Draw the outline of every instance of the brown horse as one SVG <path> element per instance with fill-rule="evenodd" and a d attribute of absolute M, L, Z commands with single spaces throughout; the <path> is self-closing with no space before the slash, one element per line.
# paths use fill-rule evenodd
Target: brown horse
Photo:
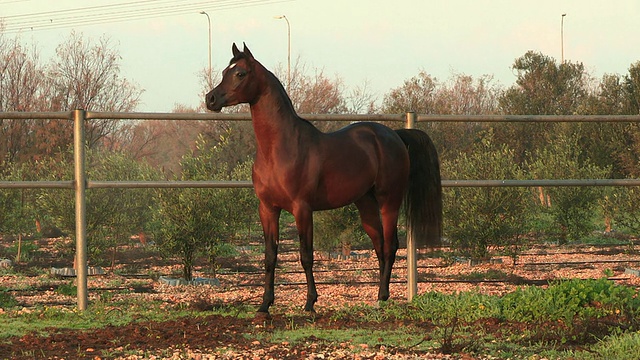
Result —
<path fill-rule="evenodd" d="M 389 296 L 389 284 L 398 246 L 397 225 L 401 207 L 404 199 L 407 220 L 417 241 L 426 244 L 438 244 L 441 237 L 442 211 L 442 196 L 438 156 L 432 142 L 425 132 L 417 130 L 393 130 L 381 124 L 369 122 L 357 122 L 333 133 L 324 133 L 297 115 L 290 99 L 280 81 L 257 61 L 246 46 L 241 52 L 233 43 L 231 64 L 223 71 L 222 82 L 206 95 L 206 107 L 218 113 L 223 107 L 244 103 L 249 103 L 257 145 L 257 151 L 252 175 L 255 191 L 260 202 L 259 213 L 265 240 L 265 281 L 263 301 L 259 313 L 267 313 L 274 300 L 274 274 L 276 265 L 279 239 L 279 218 L 282 210 L 288 211 L 295 217 L 300 243 L 300 259 L 307 279 L 307 296 L 305 310 L 313 312 L 317 296 L 313 273 L 313 211 L 337 208 L 353 203 L 358 207 L 364 229 L 372 241 L 379 262 L 380 278 L 378 300 L 387 300 Z"/>

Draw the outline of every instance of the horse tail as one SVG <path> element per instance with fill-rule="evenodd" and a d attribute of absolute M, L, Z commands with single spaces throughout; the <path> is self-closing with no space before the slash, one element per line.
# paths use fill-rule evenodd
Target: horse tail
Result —
<path fill-rule="evenodd" d="M 404 201 L 404 210 L 408 229 L 411 227 L 416 244 L 423 246 L 437 246 L 441 244 L 443 211 L 440 166 L 437 151 L 431 139 L 425 132 L 415 129 L 398 129 L 397 133 L 405 144 L 409 153 L 410 163 L 410 173 L 408 186 Z"/>

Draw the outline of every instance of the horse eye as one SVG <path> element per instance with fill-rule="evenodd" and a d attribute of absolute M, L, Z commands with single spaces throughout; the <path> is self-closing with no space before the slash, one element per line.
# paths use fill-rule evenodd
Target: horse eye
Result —
<path fill-rule="evenodd" d="M 246 76 L 247 73 L 244 71 L 237 71 L 235 75 L 239 78 L 241 79 Z"/>

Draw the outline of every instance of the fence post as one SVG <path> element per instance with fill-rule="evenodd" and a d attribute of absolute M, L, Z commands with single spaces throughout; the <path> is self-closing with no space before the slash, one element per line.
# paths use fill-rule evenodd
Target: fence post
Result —
<path fill-rule="evenodd" d="M 411 301 L 417 293 L 417 270 L 416 247 L 415 240 L 413 237 L 413 231 L 409 226 L 407 229 L 407 285 L 408 287 L 407 300 Z M 406 128 L 409 129 L 415 128 L 417 116 L 415 112 L 408 112 L 406 115 Z"/>
<path fill-rule="evenodd" d="M 78 310 L 82 311 L 86 310 L 88 301 L 87 278 L 88 269 L 87 264 L 86 214 L 86 199 L 85 195 L 86 185 L 85 162 L 85 128 L 86 114 L 85 110 L 77 109 L 73 111 L 74 129 L 74 182 L 75 204 L 76 265 L 77 295 L 77 302 Z"/>

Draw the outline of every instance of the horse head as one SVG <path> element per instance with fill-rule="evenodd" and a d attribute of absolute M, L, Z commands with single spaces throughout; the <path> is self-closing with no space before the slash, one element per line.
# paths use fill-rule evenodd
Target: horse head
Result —
<path fill-rule="evenodd" d="M 222 75 L 222 81 L 216 87 L 206 94 L 206 108 L 217 113 L 224 107 L 244 103 L 252 103 L 258 94 L 259 84 L 255 79 L 256 75 L 254 70 L 257 63 L 247 46 L 243 43 L 243 51 L 240 51 L 234 42 L 232 48 L 233 58 L 231 59 L 228 67 L 223 70 Z"/>

